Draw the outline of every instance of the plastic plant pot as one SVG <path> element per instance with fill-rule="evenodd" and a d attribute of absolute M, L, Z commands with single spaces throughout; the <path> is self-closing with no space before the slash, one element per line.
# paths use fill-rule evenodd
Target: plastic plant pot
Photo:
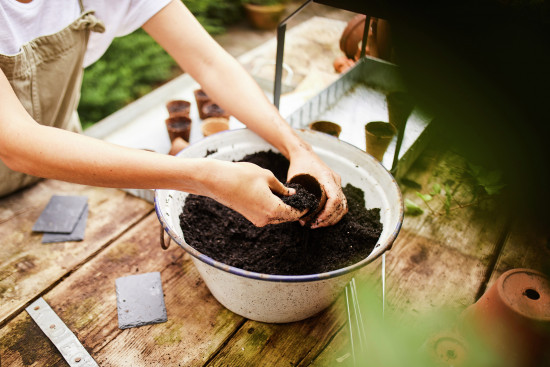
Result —
<path fill-rule="evenodd" d="M 167 103 L 166 106 L 167 109 L 169 114 L 169 117 L 184 116 L 190 117 L 190 113 L 191 103 L 187 101 L 183 100 L 172 100 Z"/>
<path fill-rule="evenodd" d="M 169 136 L 172 143 L 176 137 L 180 137 L 184 140 L 188 142 L 190 134 L 192 120 L 186 116 L 181 115 L 179 116 L 169 117 L 166 121 L 166 125 Z"/>
<path fill-rule="evenodd" d="M 213 117 L 220 117 L 227 118 L 227 120 L 230 116 L 225 110 L 215 103 L 211 101 L 207 101 L 209 102 L 204 103 L 201 108 L 201 119 L 205 119 Z"/>
<path fill-rule="evenodd" d="M 219 132 L 224 131 L 229 129 L 229 119 L 222 117 L 212 117 L 204 120 L 201 125 L 202 132 L 205 137 Z"/>
<path fill-rule="evenodd" d="M 210 97 L 205 93 L 203 89 L 196 89 L 198 90 L 194 90 L 195 102 L 196 100 L 197 107 L 199 114 L 200 119 L 204 119 L 205 117 L 202 112 L 202 108 L 204 104 L 211 101 Z"/>
<path fill-rule="evenodd" d="M 374 121 L 366 124 L 365 126 L 366 148 L 367 153 L 371 154 L 376 159 L 381 162 L 386 151 L 393 137 L 397 131 L 395 127 L 387 122 L 379 121 Z"/>
<path fill-rule="evenodd" d="M 312 146 L 321 159 L 341 176 L 343 185 L 349 183 L 363 190 L 370 208 L 381 208 L 380 219 L 383 225 L 383 230 L 373 251 L 365 258 L 352 265 L 329 272 L 295 276 L 257 273 L 230 266 L 205 255 L 186 243 L 179 221 L 187 193 L 173 190 L 155 190 L 155 209 L 161 225 L 171 238 L 190 254 L 195 265 L 210 291 L 217 300 L 228 309 L 244 317 L 261 322 L 276 323 L 284 323 L 302 320 L 317 314 L 332 304 L 357 271 L 380 256 L 391 247 L 400 230 L 403 218 L 403 199 L 397 183 L 388 171 L 373 158 L 354 146 L 341 141 L 325 134 L 309 130 L 296 130 L 297 134 Z M 177 155 L 181 157 L 204 157 L 209 153 L 208 157 L 228 161 L 239 160 L 248 154 L 268 150 L 278 151 L 249 129 L 234 129 L 210 136 L 192 144 Z"/>
<path fill-rule="evenodd" d="M 333 122 L 329 121 L 316 121 L 309 124 L 309 129 L 321 132 L 337 137 L 339 137 L 340 134 L 342 129 L 341 126 Z"/>
<path fill-rule="evenodd" d="M 414 106 L 411 100 L 409 95 L 405 92 L 396 91 L 389 93 L 386 97 L 388 112 L 388 119 L 389 123 L 393 125 L 398 131 L 405 128 L 406 123 L 412 111 Z"/>

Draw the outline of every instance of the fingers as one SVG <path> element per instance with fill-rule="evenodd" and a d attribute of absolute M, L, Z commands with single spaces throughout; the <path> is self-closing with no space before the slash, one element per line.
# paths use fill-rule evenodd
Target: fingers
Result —
<path fill-rule="evenodd" d="M 269 187 L 271 191 L 275 194 L 277 194 L 283 196 L 288 196 L 293 195 L 296 193 L 295 189 L 286 187 L 283 183 L 282 183 L 273 175 L 272 175 L 268 182 Z"/>
<path fill-rule="evenodd" d="M 240 194 L 238 199 L 235 195 L 230 195 L 231 207 L 239 212 L 255 225 L 261 227 L 270 224 L 276 224 L 285 222 L 296 221 L 305 213 L 285 204 L 280 198 L 280 196 L 287 196 L 295 194 L 295 190 L 287 187 L 276 178 L 272 172 L 258 167 L 249 163 L 245 164 L 240 163 L 240 167 L 249 171 L 250 175 L 246 180 L 247 189 L 245 191 L 239 190 Z"/>
<path fill-rule="evenodd" d="M 315 220 L 311 225 L 311 229 L 329 226 L 336 224 L 348 211 L 347 201 L 341 187 L 341 180 L 340 176 L 333 172 L 325 181 L 323 186 L 327 196 L 327 200 L 324 207 L 315 219 Z"/>
<path fill-rule="evenodd" d="M 335 194 L 333 192 L 330 196 L 327 192 L 327 201 L 324 208 L 317 217 L 315 221 L 311 226 L 311 228 L 317 228 L 329 226 L 336 224 L 348 211 L 348 207 L 346 198 L 340 189 L 339 192 Z"/>

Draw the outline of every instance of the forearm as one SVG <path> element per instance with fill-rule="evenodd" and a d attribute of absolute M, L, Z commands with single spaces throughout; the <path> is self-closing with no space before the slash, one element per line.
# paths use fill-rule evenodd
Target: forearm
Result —
<path fill-rule="evenodd" d="M 143 27 L 178 63 L 181 67 L 195 79 L 214 101 L 278 149 L 288 158 L 301 151 L 311 148 L 298 138 L 292 129 L 280 115 L 278 111 L 268 99 L 253 79 L 235 59 L 213 40 L 184 6 L 178 1 L 174 1 L 148 21 Z M 181 35 L 193 35 L 187 37 Z"/>
<path fill-rule="evenodd" d="M 288 123 L 283 119 L 274 105 L 270 102 L 254 80 L 235 59 L 231 57 L 223 51 L 214 61 L 210 72 L 202 77 L 200 83 L 207 92 L 221 106 L 259 135 L 278 149 L 284 155 L 288 158 L 305 149 L 310 150 L 309 145 L 299 139 Z M 220 85 L 228 87 L 219 89 Z"/>
<path fill-rule="evenodd" d="M 96 186 L 127 188 L 168 188 L 191 192 L 200 191 L 199 183 L 201 180 L 198 160 L 187 160 L 155 153 L 122 147 L 66 131 L 31 123 L 24 124 L 18 121 L 22 126 L 9 131 L 12 143 L 3 142 L 1 158 L 11 169 L 37 176 Z"/>

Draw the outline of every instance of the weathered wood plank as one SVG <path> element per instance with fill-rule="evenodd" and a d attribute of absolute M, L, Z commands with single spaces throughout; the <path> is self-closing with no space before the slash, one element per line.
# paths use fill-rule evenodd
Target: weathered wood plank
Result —
<path fill-rule="evenodd" d="M 151 214 L 46 294 L 44 298 L 84 345 L 101 366 L 155 366 L 166 365 L 201 366 L 244 322 L 243 318 L 228 311 L 213 298 L 202 281 L 189 256 L 178 246 L 174 245 L 167 251 L 161 250 L 159 243 L 159 223 L 155 213 Z M 118 320 L 116 304 L 115 279 L 126 275 L 160 271 L 169 322 L 122 330 L 118 329 Z M 62 358 L 26 313 L 22 313 L 0 330 L 0 352 L 2 356 L 2 366 L 19 366 L 31 364 L 42 366 L 63 365 Z"/>
<path fill-rule="evenodd" d="M 35 297 L 50 287 L 127 229 L 153 210 L 152 204 L 131 196 L 120 190 L 92 187 L 51 180 L 45 180 L 32 187 L 0 200 L 0 245 L 2 249 L 0 253 L 0 325 L 19 311 Z M 47 244 L 41 244 L 42 234 L 32 232 L 32 226 L 48 202 L 52 195 L 83 195 L 88 197 L 89 212 L 84 241 Z"/>
<path fill-rule="evenodd" d="M 320 353 L 322 349 L 343 324 L 345 312 L 343 300 L 341 296 L 331 307 L 319 314 L 304 321 L 285 324 L 270 324 L 257 322 L 249 320 L 242 326 L 236 334 L 207 366 L 290 366 L 307 365 Z"/>
<path fill-rule="evenodd" d="M 527 216 L 517 216 L 515 221 L 499 255 L 494 269 L 487 285 L 487 289 L 493 284 L 501 274 L 508 270 L 516 268 L 526 268 L 540 271 L 550 276 L 550 230 L 546 223 L 539 223 L 537 218 L 531 218 Z"/>

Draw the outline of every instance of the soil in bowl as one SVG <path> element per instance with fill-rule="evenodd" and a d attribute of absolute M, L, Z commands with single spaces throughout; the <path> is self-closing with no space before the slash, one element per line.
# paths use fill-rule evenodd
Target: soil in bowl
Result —
<path fill-rule="evenodd" d="M 338 269 L 354 264 L 370 254 L 377 242 L 382 231 L 379 208 L 367 209 L 363 190 L 348 184 L 343 188 L 348 202 L 349 212 L 334 226 L 312 229 L 297 222 L 290 222 L 262 227 L 256 227 L 240 214 L 209 198 L 191 194 L 187 196 L 180 219 L 180 224 L 187 244 L 204 254 L 225 264 L 250 271 L 269 274 L 286 275 L 301 275 L 321 273 Z M 251 162 L 272 171 L 279 180 L 284 183 L 289 166 L 288 160 L 280 154 L 272 151 L 261 151 L 244 157 L 241 161 Z M 285 198 L 288 204 L 299 208 L 315 207 L 317 203 L 306 197 L 309 192 L 298 187 L 297 194 L 303 198 Z M 293 203 L 295 199 L 299 204 Z"/>

